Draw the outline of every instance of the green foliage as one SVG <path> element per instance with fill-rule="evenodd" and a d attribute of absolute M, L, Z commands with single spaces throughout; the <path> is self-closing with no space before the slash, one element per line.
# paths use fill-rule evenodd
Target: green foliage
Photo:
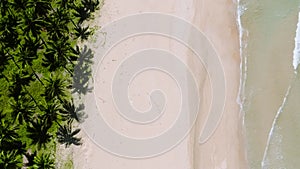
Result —
<path fill-rule="evenodd" d="M 48 131 L 50 127 L 44 120 L 35 120 L 37 121 L 33 121 L 28 125 L 27 126 L 28 137 L 31 138 L 31 144 L 34 145 L 38 146 L 38 149 L 42 148 L 41 147 L 45 148 L 47 143 L 51 141 L 50 140 L 52 136 Z"/>
<path fill-rule="evenodd" d="M 30 169 L 55 169 L 55 162 L 54 164 L 55 160 L 50 156 L 50 154 L 41 153 L 40 155 L 34 157 L 33 164 L 33 166 L 31 167 L 28 168 Z"/>
<path fill-rule="evenodd" d="M 14 151 L 1 151 L 0 154 L 0 168 L 7 169 L 13 169 L 20 168 L 22 165 L 21 156 L 16 150 Z"/>
<path fill-rule="evenodd" d="M 75 35 L 77 38 L 81 38 L 82 42 L 83 40 L 87 40 L 88 38 L 91 34 L 91 32 L 87 30 L 89 30 L 89 27 L 82 27 L 81 25 L 77 25 L 75 28 Z"/>
<path fill-rule="evenodd" d="M 73 79 L 75 67 L 84 65 L 80 59 L 82 54 L 81 48 L 76 45 L 79 41 L 87 40 L 92 33 L 90 26 L 82 27 L 83 23 L 92 18 L 94 12 L 98 9 L 100 4 L 98 0 L 0 0 L 0 102 L 1 106 L 0 115 L 0 169 L 15 169 L 24 166 L 41 169 L 45 168 L 49 169 L 54 168 L 55 155 L 54 157 L 55 146 L 52 145 L 57 141 L 67 146 L 74 145 L 80 145 L 80 139 L 74 136 L 79 133 L 80 129 L 72 130 L 72 121 L 81 122 L 84 112 L 83 113 L 84 105 L 75 106 L 71 94 L 71 93 L 85 87 L 87 80 L 76 79 L 85 83 L 76 84 L 76 89 L 74 89 Z M 23 156 L 27 157 L 28 163 L 27 164 L 22 161 Z"/>

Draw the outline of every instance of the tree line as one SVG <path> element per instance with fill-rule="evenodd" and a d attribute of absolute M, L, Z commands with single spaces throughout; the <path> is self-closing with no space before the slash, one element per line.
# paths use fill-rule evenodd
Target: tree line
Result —
<path fill-rule="evenodd" d="M 55 168 L 55 147 L 56 143 L 64 144 L 67 147 L 81 144 L 81 138 L 76 136 L 80 131 L 80 129 L 73 129 L 73 121 L 81 122 L 84 115 L 84 104 L 76 105 L 72 97 L 72 92 L 80 91 L 75 89 L 73 84 L 74 70 L 79 64 L 79 57 L 91 57 L 86 55 L 81 54 L 87 50 L 77 46 L 78 42 L 85 41 L 92 33 L 91 29 L 87 26 L 87 21 L 93 18 L 93 14 L 99 9 L 101 4 L 98 0 L 0 0 L 0 112 L 0 169 L 15 169 L 24 167 L 28 168 L 45 169 Z M 86 86 L 87 80 L 83 79 L 77 78 L 78 84 Z"/>

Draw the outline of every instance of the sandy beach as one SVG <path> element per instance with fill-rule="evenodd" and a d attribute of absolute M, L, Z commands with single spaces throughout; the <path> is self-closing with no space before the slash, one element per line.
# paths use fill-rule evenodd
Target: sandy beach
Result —
<path fill-rule="evenodd" d="M 189 49 L 178 42 L 166 37 L 153 35 L 137 36 L 124 41 L 110 51 L 103 63 L 98 69 L 103 71 L 106 75 L 96 74 L 94 90 L 97 97 L 97 104 L 104 110 L 102 114 L 111 127 L 119 132 L 135 138 L 142 138 L 154 136 L 168 128 L 177 117 L 176 110 L 179 109 L 180 101 L 180 93 L 171 78 L 160 72 L 147 72 L 142 76 L 137 76 L 133 82 L 129 89 L 130 97 L 136 109 L 141 110 L 146 110 L 150 106 L 147 94 L 154 88 L 158 88 L 165 92 L 168 98 L 166 105 L 173 105 L 168 107 L 162 117 L 150 125 L 140 126 L 136 124 L 132 124 L 122 118 L 116 111 L 109 92 L 105 88 L 111 85 L 110 79 L 113 75 L 114 71 L 124 58 L 138 50 L 146 48 L 159 48 L 169 51 L 177 56 L 183 62 L 189 66 L 190 70 L 194 72 L 198 81 L 199 86 L 199 91 L 202 97 L 200 110 L 195 125 L 187 137 L 182 142 L 166 153 L 149 158 L 137 159 L 124 158 L 116 156 L 101 149 L 83 132 L 81 132 L 83 144 L 82 146 L 73 148 L 73 155 L 74 165 L 76 169 L 98 169 L 102 168 L 109 169 L 164 169 L 168 168 L 175 169 L 246 169 L 247 167 L 242 121 L 242 116 L 237 100 L 239 87 L 240 75 L 239 37 L 236 21 L 236 2 L 232 0 L 167 0 L 160 2 L 153 0 L 128 0 L 124 1 L 110 0 L 105 0 L 104 5 L 99 13 L 95 18 L 92 24 L 100 27 L 122 17 L 134 14 L 146 12 L 158 12 L 180 17 L 193 24 L 204 33 L 214 46 L 219 56 L 224 69 L 226 84 L 226 100 L 223 115 L 216 129 L 211 137 L 205 143 L 199 143 L 199 135 L 207 117 L 210 107 L 211 91 L 207 73 L 202 64 L 192 59 L 194 54 Z"/>

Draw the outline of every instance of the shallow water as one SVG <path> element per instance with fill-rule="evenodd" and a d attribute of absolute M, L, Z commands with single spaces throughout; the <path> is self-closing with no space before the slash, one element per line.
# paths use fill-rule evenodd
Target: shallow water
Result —
<path fill-rule="evenodd" d="M 247 153 L 249 164 L 251 169 L 256 169 L 260 168 L 269 169 L 285 168 L 290 169 L 296 169 L 300 164 L 300 160 L 296 159 L 300 156 L 300 146 L 296 143 L 300 143 L 300 80 L 299 73 L 295 73 L 296 58 L 294 55 L 295 41 L 300 1 L 298 0 L 241 0 L 239 10 L 244 9 L 240 18 L 243 29 L 242 44 L 242 83 L 240 95 L 244 116 L 244 123 L 246 131 Z"/>

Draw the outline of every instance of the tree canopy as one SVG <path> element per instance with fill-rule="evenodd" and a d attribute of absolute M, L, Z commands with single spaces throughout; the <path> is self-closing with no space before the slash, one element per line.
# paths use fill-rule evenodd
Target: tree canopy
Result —
<path fill-rule="evenodd" d="M 89 26 L 87 21 L 92 19 L 95 11 L 99 8 L 101 3 L 97 0 L 0 0 L 0 7 L 0 120 L 0 169 L 14 169 L 23 167 L 34 168 L 54 168 L 55 164 L 55 147 L 56 143 L 61 143 L 68 146 L 73 145 L 80 145 L 80 138 L 74 136 L 79 133 L 80 129 L 72 129 L 74 122 L 80 122 L 84 114 L 84 105 L 75 105 L 72 96 L 72 92 L 76 91 L 81 94 L 78 89 L 85 88 L 88 81 L 86 75 L 83 80 L 74 77 L 74 68 L 80 69 L 78 66 L 90 64 L 90 61 L 84 62 L 80 58 L 87 49 L 79 47 L 77 43 L 87 40 L 91 36 L 93 32 Z M 74 85 L 73 79 L 85 83 L 77 83 Z M 28 161 L 26 164 L 22 159 L 26 157 Z"/>

